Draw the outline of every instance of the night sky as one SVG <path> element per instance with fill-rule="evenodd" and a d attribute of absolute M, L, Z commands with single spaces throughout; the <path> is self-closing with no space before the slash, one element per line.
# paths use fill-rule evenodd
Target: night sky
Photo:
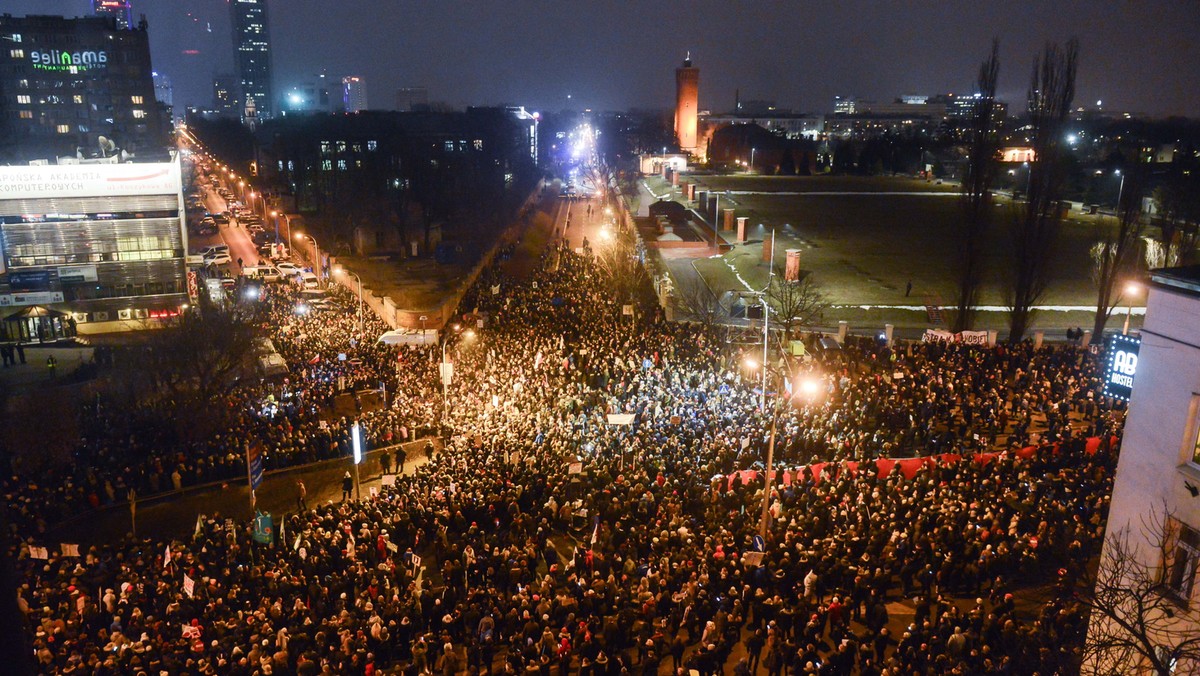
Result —
<path fill-rule="evenodd" d="M 773 2 L 591 0 L 587 2 L 339 0 L 274 0 L 270 5 L 276 89 L 280 93 L 323 69 L 332 77 L 354 74 L 365 76 L 372 108 L 391 108 L 397 86 L 427 86 L 430 99 L 457 106 L 508 103 L 544 110 L 590 107 L 603 110 L 673 106 L 673 71 L 689 48 L 701 73 L 700 109 L 730 110 L 739 87 L 743 99 L 773 100 L 780 106 L 811 112 L 829 112 L 834 94 L 886 101 L 903 94 L 967 93 L 993 36 L 1001 38 L 1000 97 L 1020 111 L 1034 55 L 1046 41 L 1078 37 L 1081 44 L 1077 104 L 1089 106 L 1102 99 L 1106 110 L 1194 116 L 1200 114 L 1200 91 L 1189 79 L 1200 70 L 1200 12 L 1192 1 L 1086 2 L 1038 1 L 968 2 Z M 227 0 L 134 0 L 134 13 L 148 15 L 155 69 L 172 77 L 176 105 L 211 105 L 211 75 L 233 70 Z M 0 0 L 3 13 L 90 14 L 90 0 Z"/>

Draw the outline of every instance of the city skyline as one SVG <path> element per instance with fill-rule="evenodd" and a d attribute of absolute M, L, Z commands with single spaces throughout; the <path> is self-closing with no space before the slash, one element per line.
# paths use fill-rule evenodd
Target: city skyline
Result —
<path fill-rule="evenodd" d="M 289 0 L 286 10 L 272 12 L 274 87 L 280 93 L 323 69 L 339 76 L 355 73 L 372 83 L 376 107 L 390 107 L 393 91 L 406 86 L 428 86 L 430 99 L 457 106 L 517 103 L 545 110 L 655 108 L 666 110 L 673 105 L 672 71 L 688 50 L 704 75 L 699 108 L 718 112 L 732 108 L 735 90 L 745 99 L 766 99 L 795 110 L 826 112 L 836 94 L 884 100 L 903 95 L 968 91 L 993 35 L 1001 40 L 1000 98 L 1020 109 L 1034 56 L 1045 42 L 1078 37 L 1082 46 L 1078 101 L 1089 106 L 1102 99 L 1105 108 L 1153 115 L 1195 115 L 1200 109 L 1200 93 L 1175 84 L 1175 73 L 1200 71 L 1200 51 L 1190 38 L 1200 26 L 1200 15 L 1177 3 L 1111 4 L 1100 9 L 1095 3 L 1010 3 L 969 7 L 939 3 L 897 6 L 851 3 L 789 11 L 765 7 L 742 8 L 714 2 L 695 2 L 686 16 L 674 4 L 639 4 L 636 15 L 616 2 L 596 2 L 583 7 L 547 6 L 521 2 L 480 8 L 453 5 L 382 12 L 366 2 L 328 14 L 317 0 Z M 209 106 L 213 74 L 233 70 L 228 4 L 215 0 L 180 3 L 140 0 L 133 3 L 134 21 L 144 13 L 149 20 L 155 68 L 175 80 L 177 105 Z M 91 0 L 8 0 L 5 12 L 80 15 L 91 13 Z M 308 31 L 312 16 L 322 16 L 322 32 Z"/>

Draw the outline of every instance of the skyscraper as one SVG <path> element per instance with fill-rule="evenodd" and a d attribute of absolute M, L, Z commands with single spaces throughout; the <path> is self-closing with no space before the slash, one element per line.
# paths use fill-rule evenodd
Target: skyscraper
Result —
<path fill-rule="evenodd" d="M 268 118 L 275 112 L 277 103 L 274 99 L 271 79 L 270 46 L 266 0 L 230 0 L 232 19 L 234 54 L 240 88 L 240 114 L 245 118 Z"/>
<path fill-rule="evenodd" d="M 689 52 L 683 63 L 682 67 L 676 69 L 676 103 L 674 129 L 680 148 L 684 152 L 694 152 L 697 147 L 698 103 L 698 91 L 699 69 L 692 66 Z"/>
<path fill-rule="evenodd" d="M 367 96 L 365 80 L 358 76 L 347 76 L 343 78 L 343 101 L 345 112 L 350 113 L 356 113 L 367 109 Z"/>
<path fill-rule="evenodd" d="M 93 0 L 93 9 L 95 14 L 101 16 L 111 16 L 115 18 L 119 29 L 127 30 L 131 28 L 132 24 L 132 15 L 131 0 Z"/>

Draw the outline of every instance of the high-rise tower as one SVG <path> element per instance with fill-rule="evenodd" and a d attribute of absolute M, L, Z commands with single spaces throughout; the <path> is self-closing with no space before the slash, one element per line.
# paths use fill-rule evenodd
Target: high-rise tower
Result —
<path fill-rule="evenodd" d="M 698 101 L 698 88 L 699 72 L 698 68 L 693 67 L 689 52 L 681 67 L 676 69 L 676 103 L 674 129 L 680 148 L 684 152 L 694 152 L 697 147 Z"/>
<path fill-rule="evenodd" d="M 230 0 L 232 19 L 234 54 L 240 88 L 239 113 L 245 117 L 268 118 L 275 112 L 277 103 L 274 99 L 271 79 L 270 44 L 266 0 Z"/>
<path fill-rule="evenodd" d="M 343 78 L 343 104 L 346 113 L 356 113 L 367 109 L 367 97 L 365 80 L 361 77 L 357 76 L 347 76 Z"/>
<path fill-rule="evenodd" d="M 94 14 L 101 16 L 110 16 L 116 19 L 118 29 L 129 30 L 132 26 L 132 17 L 131 0 L 93 0 L 93 8 Z"/>

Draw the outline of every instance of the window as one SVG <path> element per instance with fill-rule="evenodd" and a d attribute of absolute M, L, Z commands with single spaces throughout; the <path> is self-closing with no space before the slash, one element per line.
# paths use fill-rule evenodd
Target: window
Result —
<path fill-rule="evenodd" d="M 346 160 L 342 159 L 338 159 L 338 170 L 342 171 L 346 170 L 347 166 Z"/>
<path fill-rule="evenodd" d="M 11 58 L 24 58 L 24 53 L 23 49 L 11 49 L 10 54 Z"/>
<path fill-rule="evenodd" d="M 21 104 L 31 104 L 31 99 L 30 95 L 21 94 L 17 96 L 17 102 Z"/>
<path fill-rule="evenodd" d="M 73 96 L 73 99 L 74 103 L 79 104 L 83 104 L 83 96 L 81 95 L 77 94 Z"/>
<path fill-rule="evenodd" d="M 1164 584 L 1171 595 L 1185 602 L 1191 597 L 1198 562 L 1200 562 L 1200 533 L 1186 525 L 1179 523 L 1177 537 L 1174 543 L 1168 545 L 1169 558 L 1164 564 Z"/>
<path fill-rule="evenodd" d="M 474 150 L 478 151 L 482 151 L 483 147 L 483 141 L 480 139 L 474 139 L 473 144 Z"/>
<path fill-rule="evenodd" d="M 143 119 L 146 115 L 144 110 L 138 109 L 133 109 L 132 114 L 133 118 L 138 119 Z"/>
<path fill-rule="evenodd" d="M 143 102 L 143 97 L 139 95 L 131 96 L 131 102 L 136 105 L 141 105 Z"/>
<path fill-rule="evenodd" d="M 33 119 L 33 115 L 32 111 L 28 110 L 20 110 L 20 119 Z"/>
<path fill-rule="evenodd" d="M 70 133 L 71 129 L 70 125 L 61 124 L 63 125 L 57 125 L 56 129 L 58 133 L 63 134 Z"/>
<path fill-rule="evenodd" d="M 19 88 L 25 89 L 29 88 L 29 79 L 20 79 L 17 83 Z"/>
<path fill-rule="evenodd" d="M 368 151 L 375 151 L 377 148 L 377 142 L 373 140 L 371 140 L 367 142 L 367 147 Z"/>

